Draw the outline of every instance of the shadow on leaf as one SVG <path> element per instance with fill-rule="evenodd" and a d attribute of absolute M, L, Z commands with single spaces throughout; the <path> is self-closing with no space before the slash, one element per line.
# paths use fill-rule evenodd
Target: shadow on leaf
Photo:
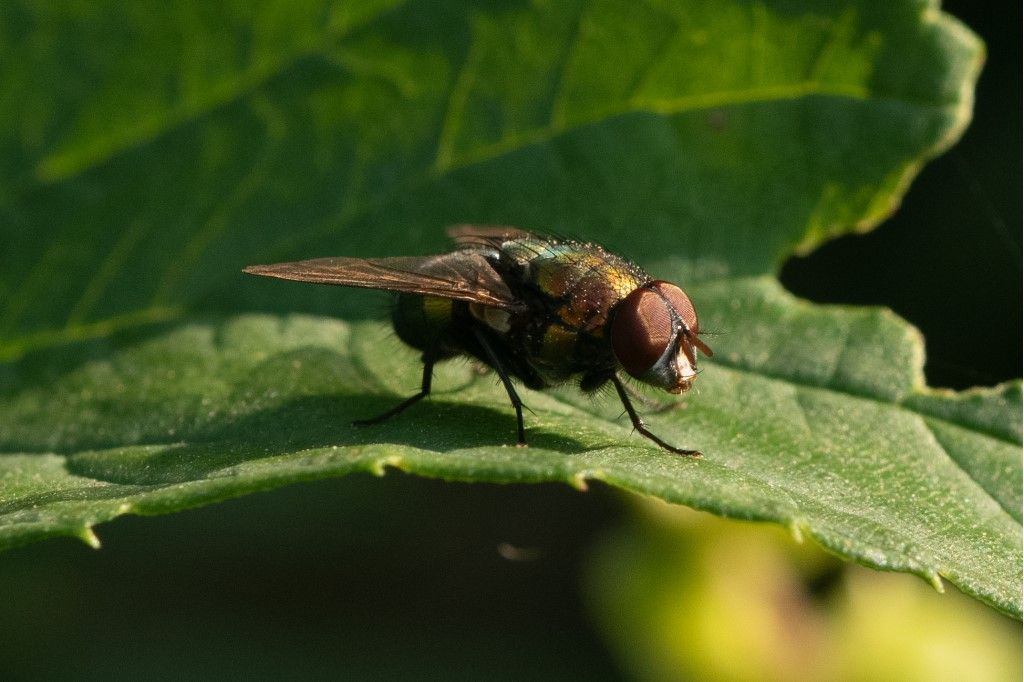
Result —
<path fill-rule="evenodd" d="M 226 418 L 210 424 L 177 442 L 138 444 L 75 454 L 67 459 L 67 468 L 71 473 L 115 484 L 143 486 L 176 484 L 206 479 L 236 465 L 266 458 L 286 456 L 313 449 L 379 445 L 406 446 L 442 452 L 486 446 L 512 445 L 515 441 L 515 421 L 510 409 L 507 415 L 488 407 L 431 401 L 418 405 L 382 424 L 362 427 L 351 425 L 353 419 L 382 412 L 395 404 L 395 399 L 376 395 L 305 397 L 237 419 Z M 556 434 L 528 430 L 529 442 L 536 447 L 576 454 L 587 448 L 581 442 Z M 522 457 L 529 457 L 529 448 L 522 450 Z M 354 459 L 361 453 L 353 451 Z"/>

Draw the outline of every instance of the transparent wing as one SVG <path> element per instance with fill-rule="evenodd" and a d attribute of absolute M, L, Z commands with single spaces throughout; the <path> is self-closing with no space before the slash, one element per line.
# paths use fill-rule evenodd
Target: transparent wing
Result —
<path fill-rule="evenodd" d="M 453 253 L 424 257 L 402 257 L 371 259 L 341 257 L 316 259 L 267 265 L 254 265 L 244 268 L 243 272 L 256 275 L 306 282 L 387 290 L 468 301 L 508 310 L 519 310 L 524 307 L 483 255 L 467 251 L 458 251 Z"/>
<path fill-rule="evenodd" d="M 482 246 L 494 248 L 499 247 L 502 242 L 513 239 L 534 238 L 539 238 L 538 235 L 515 227 L 494 225 L 481 225 L 461 224 L 448 227 L 446 231 L 447 236 L 461 246 Z"/>

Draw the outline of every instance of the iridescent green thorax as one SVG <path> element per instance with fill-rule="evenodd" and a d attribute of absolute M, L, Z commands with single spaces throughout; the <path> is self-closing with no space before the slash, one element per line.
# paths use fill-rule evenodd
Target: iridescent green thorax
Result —
<path fill-rule="evenodd" d="M 519 265 L 523 282 L 536 288 L 541 294 L 557 302 L 556 310 L 559 321 L 569 329 L 595 336 L 604 336 L 610 309 L 627 295 L 651 279 L 648 274 L 635 265 L 592 244 L 572 241 L 552 242 L 530 239 L 519 239 L 502 244 L 502 253 L 513 259 Z"/>
<path fill-rule="evenodd" d="M 514 289 L 517 283 L 531 309 L 526 313 L 512 316 L 508 341 L 519 350 L 539 379 L 532 383 L 557 384 L 576 374 L 584 374 L 600 371 L 613 371 L 616 365 L 607 337 L 611 310 L 627 295 L 650 280 L 650 276 L 638 267 L 596 245 L 572 241 L 544 241 L 536 239 L 516 239 L 503 243 L 500 250 L 501 260 L 509 265 L 509 274 L 519 280 L 510 284 Z"/>
<path fill-rule="evenodd" d="M 432 351 L 438 359 L 465 352 L 487 361 L 471 330 L 482 324 L 491 336 L 490 341 L 508 372 L 534 389 L 559 384 L 575 376 L 604 378 L 619 369 L 608 337 L 611 317 L 617 304 L 651 280 L 646 271 L 594 244 L 517 237 L 485 249 L 471 248 L 464 253 L 483 255 L 522 305 L 517 311 L 429 296 L 399 294 L 392 316 L 398 336 L 414 347 Z"/>

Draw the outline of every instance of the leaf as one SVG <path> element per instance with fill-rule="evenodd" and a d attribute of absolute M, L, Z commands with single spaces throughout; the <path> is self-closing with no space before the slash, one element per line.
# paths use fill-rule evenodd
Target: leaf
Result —
<path fill-rule="evenodd" d="M 0 466 L 0 547 L 67 533 L 95 543 L 91 525 L 124 513 L 162 513 L 296 481 L 394 466 L 424 475 L 471 481 L 600 481 L 730 516 L 779 522 L 867 565 L 948 580 L 1007 613 L 1020 616 L 1020 384 L 965 394 L 938 394 L 922 386 L 920 339 L 888 312 L 814 307 L 792 299 L 768 276 L 783 258 L 850 229 L 868 229 L 891 211 L 920 164 L 952 143 L 966 125 L 983 48 L 973 35 L 930 3 L 867 1 L 836 8 L 810 2 L 542 3 L 476 7 L 455 3 L 281 4 L 268 2 L 243 10 L 197 4 L 139 10 L 111 4 L 79 17 L 67 8 L 8 12 L 0 78 L 0 120 L 0 220 L 5 229 L 0 278 Z M 457 366 L 440 374 L 435 400 L 378 429 L 353 431 L 348 420 L 387 407 L 417 384 L 416 359 L 365 318 L 365 298 L 331 289 L 244 280 L 238 270 L 248 263 L 331 255 L 409 255 L 443 248 L 442 226 L 466 221 L 570 232 L 598 240 L 683 283 L 698 303 L 705 327 L 725 331 L 687 409 L 650 418 L 659 435 L 709 453 L 701 462 L 672 457 L 630 434 L 612 403 L 590 402 L 571 391 L 530 395 L 530 450 L 506 447 L 513 426 L 500 389 Z M 252 311 L 342 314 L 353 323 L 298 316 L 218 316 Z"/>
<path fill-rule="evenodd" d="M 890 212 L 923 161 L 945 149 L 967 125 L 982 49 L 976 37 L 929 2 L 867 0 L 841 7 L 825 3 L 673 2 L 543 2 L 480 7 L 455 2 L 277 3 L 267 0 L 254 9 L 181 3 L 136 9 L 96 2 L 86 19 L 58 6 L 45 14 L 11 12 L 0 83 L 19 96 L 0 99 L 0 219 L 14 248 L 0 254 L 0 358 L 15 359 L 36 348 L 176 319 L 195 311 L 290 311 L 366 316 L 365 312 L 332 291 L 244 281 L 237 272 L 247 264 L 325 256 L 419 255 L 447 248 L 442 228 L 460 222 L 497 223 L 586 236 L 648 264 L 670 257 L 690 280 L 769 273 L 785 257 L 850 229 L 867 229 Z"/>
<path fill-rule="evenodd" d="M 0 405 L 0 422 L 13 425 L 0 442 L 5 495 L 0 520 L 0 547 L 61 533 L 88 537 L 93 524 L 123 513 L 162 513 L 292 482 L 360 471 L 382 473 L 386 467 L 453 480 L 508 482 L 562 481 L 583 488 L 590 479 L 732 517 L 779 522 L 842 555 L 879 568 L 914 572 L 935 583 L 940 575 L 1005 612 L 1020 613 L 1020 436 L 993 435 L 979 429 L 973 414 L 981 407 L 1005 424 L 1020 423 L 1020 384 L 964 397 L 927 394 L 920 385 L 920 342 L 908 327 L 886 311 L 825 309 L 794 301 L 767 278 L 700 287 L 697 294 L 715 310 L 728 311 L 730 298 L 744 306 L 715 318 L 722 322 L 744 320 L 746 332 L 720 337 L 723 360 L 702 373 L 700 394 L 669 414 L 651 416 L 652 428 L 673 442 L 701 447 L 707 458 L 697 461 L 663 452 L 631 432 L 614 400 L 588 401 L 573 393 L 530 393 L 529 449 L 512 448 L 515 422 L 501 388 L 460 363 L 440 371 L 433 400 L 380 427 L 356 429 L 350 420 L 380 411 L 413 391 L 418 382 L 417 358 L 377 323 L 352 324 L 319 318 L 243 316 L 221 325 L 189 325 L 71 372 L 48 385 L 23 387 Z M 1007 472 L 1006 477 L 974 477 L 957 463 L 957 450 L 980 446 L 989 472 Z M 762 335 L 782 331 L 781 343 L 763 353 Z M 914 408 L 917 403 L 944 408 L 940 418 Z M 873 383 L 857 383 L 865 366 Z"/>

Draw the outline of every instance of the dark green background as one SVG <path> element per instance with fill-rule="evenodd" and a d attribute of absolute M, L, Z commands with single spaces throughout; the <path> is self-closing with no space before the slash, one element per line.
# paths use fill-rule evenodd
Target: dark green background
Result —
<path fill-rule="evenodd" d="M 289 674 L 386 678 L 509 679 L 619 678 L 621 674 L 597 637 L 580 595 L 578 575 L 592 541 L 621 514 L 619 500 L 604 488 L 581 494 L 562 486 L 462 486 L 389 474 L 382 481 L 363 476 L 300 486 L 161 518 L 123 518 L 100 529 L 105 548 L 97 553 L 72 540 L 51 541 L 10 551 L 0 559 L 0 678 L 97 678 L 270 677 Z M 781 279 L 792 291 L 815 301 L 888 305 L 920 328 L 927 339 L 929 383 L 955 387 L 992 383 L 1021 375 L 1020 41 L 1018 28 L 996 4 L 949 2 L 944 7 L 985 38 L 990 54 L 978 88 L 975 121 L 957 147 L 924 168 L 895 216 L 869 235 L 844 237 L 785 265 Z M 532 549 L 535 560 L 515 563 L 501 558 L 496 548 L 503 542 Z"/>

